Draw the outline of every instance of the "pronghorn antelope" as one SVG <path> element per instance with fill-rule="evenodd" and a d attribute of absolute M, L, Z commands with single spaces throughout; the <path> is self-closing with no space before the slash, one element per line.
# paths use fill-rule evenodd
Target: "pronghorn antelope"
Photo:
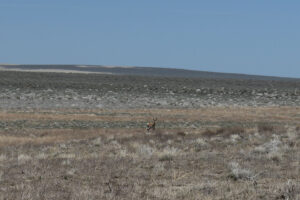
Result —
<path fill-rule="evenodd" d="M 155 126 L 156 124 L 157 118 L 153 118 L 153 122 L 148 122 L 147 125 L 147 131 L 152 130 L 150 129 L 155 130 Z"/>

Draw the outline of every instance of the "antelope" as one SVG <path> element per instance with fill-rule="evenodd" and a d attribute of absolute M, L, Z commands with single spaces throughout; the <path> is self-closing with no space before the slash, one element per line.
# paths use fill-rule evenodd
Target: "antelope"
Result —
<path fill-rule="evenodd" d="M 147 123 L 147 131 L 150 131 L 152 128 L 153 132 L 155 130 L 155 126 L 156 124 L 157 118 L 153 118 L 153 122 L 152 123 L 150 122 Z"/>

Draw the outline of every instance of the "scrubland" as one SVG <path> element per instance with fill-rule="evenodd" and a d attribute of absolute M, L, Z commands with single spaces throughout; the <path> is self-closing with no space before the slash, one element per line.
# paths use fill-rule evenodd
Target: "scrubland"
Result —
<path fill-rule="evenodd" d="M 0 199 L 300 199 L 300 107 L 212 107 L 210 108 L 188 109 L 135 109 L 111 110 L 101 109 L 85 110 L 81 109 L 27 110 L 1 110 L 0 115 Z M 147 121 L 151 121 L 152 117 L 158 117 L 156 130 L 147 132 L 145 126 Z"/>
<path fill-rule="evenodd" d="M 168 199 L 199 199 L 203 200 L 222 199 L 300 199 L 300 95 L 299 91 L 300 83 L 299 79 L 262 79 L 202 78 L 189 78 L 112 75 L 8 72 L 0 71 L 0 200 L 9 199 L 27 199 L 31 200 L 50 199 Z M 146 132 L 146 125 L 154 117 L 158 119 L 155 131 Z"/>

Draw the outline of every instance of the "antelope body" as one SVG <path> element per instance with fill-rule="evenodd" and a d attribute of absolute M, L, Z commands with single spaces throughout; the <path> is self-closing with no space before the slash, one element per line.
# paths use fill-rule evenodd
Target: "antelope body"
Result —
<path fill-rule="evenodd" d="M 155 126 L 156 124 L 157 118 L 153 118 L 153 122 L 148 122 L 147 125 L 147 131 L 148 131 L 152 130 L 150 129 L 155 130 Z"/>

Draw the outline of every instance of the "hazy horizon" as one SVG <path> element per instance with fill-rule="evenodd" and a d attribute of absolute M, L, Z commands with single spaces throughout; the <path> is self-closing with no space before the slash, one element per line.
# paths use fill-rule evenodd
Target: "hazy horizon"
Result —
<path fill-rule="evenodd" d="M 233 79 L 237 78 L 241 78 L 241 76 L 247 79 L 251 77 L 255 78 L 262 77 L 270 78 L 274 77 L 275 79 L 280 78 L 279 79 L 283 78 L 292 79 L 299 79 L 298 77 L 276 76 L 266 75 L 254 74 L 236 73 L 232 72 L 208 71 L 195 69 L 179 68 L 166 67 L 146 66 L 123 66 L 101 65 L 96 65 L 74 64 L 18 64 L 0 63 L 0 70 L 16 71 L 35 72 L 54 72 L 58 73 L 59 72 L 64 73 L 62 72 L 69 73 L 93 73 L 93 71 L 96 73 L 104 73 L 97 70 L 92 70 L 92 72 L 90 67 L 94 68 L 95 67 L 106 68 L 110 69 L 111 68 L 135 69 L 141 72 L 142 68 L 145 68 L 145 73 L 149 73 L 150 76 L 154 69 L 155 73 L 151 75 L 157 76 L 158 70 L 162 70 L 162 76 L 167 76 L 165 70 L 186 70 L 191 73 L 188 73 L 181 76 L 184 77 L 192 77 L 190 78 L 200 77 L 204 78 L 204 74 L 206 74 L 207 78 L 211 78 L 216 76 L 220 77 L 233 78 Z M 3 68 L 3 66 L 25 66 L 29 69 L 24 68 L 14 69 Z M 39 69 L 41 68 L 36 69 L 32 68 L 32 66 L 36 67 L 41 66 L 41 67 L 45 66 L 58 67 L 54 69 L 49 68 Z M 128 72 L 132 71 L 132 75 L 142 74 L 130 70 L 123 74 L 129 75 Z M 179 74 L 175 71 L 171 73 L 170 77 L 174 77 L 174 74 Z M 202 74 L 200 75 L 191 74 L 193 72 Z M 107 74 L 114 74 L 114 72 L 110 72 Z M 83 70 L 85 67 L 90 69 Z M 151 69 L 151 73 L 147 68 Z M 72 69 L 75 67 L 76 69 Z M 192 76 L 187 75 L 189 74 Z M 212 75 L 217 74 L 219 75 Z M 180 77 L 180 75 L 177 76 Z"/>

